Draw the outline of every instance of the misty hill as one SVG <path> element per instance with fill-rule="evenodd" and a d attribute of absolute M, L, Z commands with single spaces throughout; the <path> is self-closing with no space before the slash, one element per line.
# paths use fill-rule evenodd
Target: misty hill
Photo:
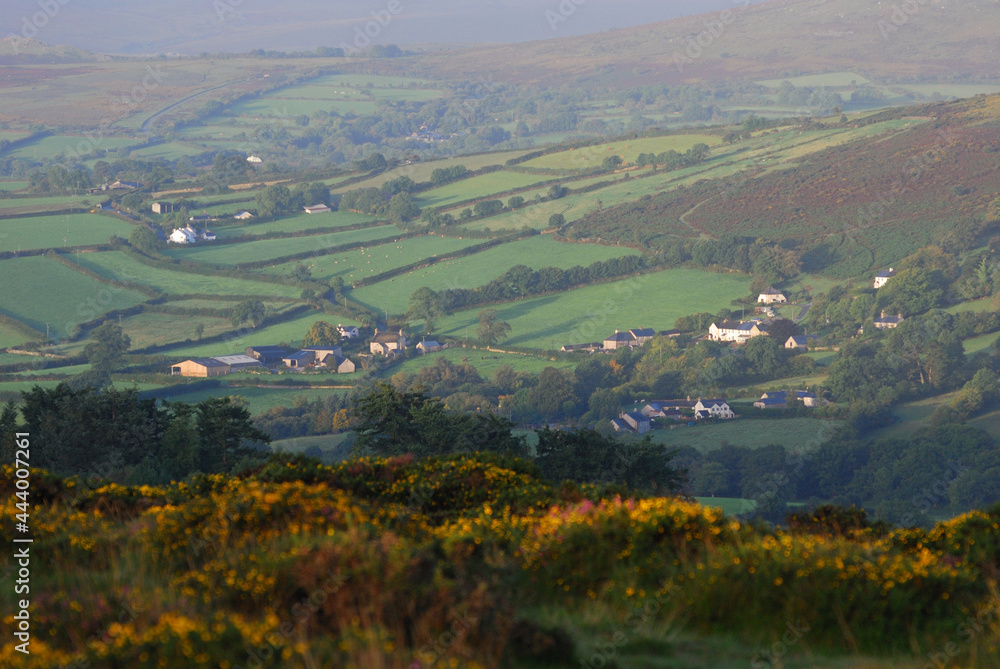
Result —
<path fill-rule="evenodd" d="M 31 39 L 16 35 L 0 38 L 0 65 L 23 64 L 58 64 L 92 62 L 110 60 L 107 56 L 91 53 L 75 47 L 62 45 L 55 46 L 35 39 Z"/>
<path fill-rule="evenodd" d="M 892 4 L 857 0 L 822 2 L 814 0 L 776 0 L 758 5 L 739 4 L 726 15 L 718 12 L 593 35 L 471 50 L 459 57 L 444 54 L 428 56 L 421 65 L 443 77 L 556 85 L 568 82 L 626 87 L 655 83 L 690 83 L 765 79 L 849 70 L 888 82 L 939 81 L 978 81 L 995 76 L 995 31 L 1000 22 L 1000 4 L 992 0 L 927 5 L 922 3 L 910 14 Z"/>

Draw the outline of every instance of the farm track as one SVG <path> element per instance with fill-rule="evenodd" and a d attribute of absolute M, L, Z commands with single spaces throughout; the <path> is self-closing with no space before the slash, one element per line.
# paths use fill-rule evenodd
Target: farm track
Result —
<path fill-rule="evenodd" d="M 146 119 L 140 126 L 140 131 L 147 134 L 151 125 L 156 119 L 182 104 L 207 93 L 226 88 L 239 83 L 245 83 L 256 79 L 263 78 L 264 75 L 257 75 L 244 79 L 230 82 L 195 93 L 169 105 L 156 112 Z"/>

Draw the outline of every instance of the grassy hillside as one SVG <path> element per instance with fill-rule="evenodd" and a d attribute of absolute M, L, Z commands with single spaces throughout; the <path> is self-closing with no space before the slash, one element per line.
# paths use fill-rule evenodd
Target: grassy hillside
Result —
<path fill-rule="evenodd" d="M 3 665 L 30 668 L 81 664 L 94 667 L 322 666 L 377 667 L 733 667 L 745 666 L 919 668 L 936 652 L 969 667 L 999 667 L 995 570 L 998 510 L 971 513 L 927 531 L 873 528 L 857 517 L 804 517 L 788 532 L 749 526 L 712 508 L 670 498 L 626 499 L 586 486 L 553 488 L 528 463 L 482 455 L 461 455 L 415 462 L 410 458 L 353 461 L 327 468 L 302 459 L 277 460 L 242 477 L 208 476 L 163 488 L 60 479 L 33 469 L 32 556 L 44 556 L 45 568 L 32 571 L 31 656 L 21 656 L 10 642 L 0 650 Z M 14 517 L 14 471 L 7 465 L 0 473 L 5 512 Z M 8 542 L 14 537 L 12 524 L 1 531 Z"/>

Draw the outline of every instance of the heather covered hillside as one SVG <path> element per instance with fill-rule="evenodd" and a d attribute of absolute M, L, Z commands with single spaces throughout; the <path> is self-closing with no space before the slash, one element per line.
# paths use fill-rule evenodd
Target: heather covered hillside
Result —
<path fill-rule="evenodd" d="M 787 531 L 753 525 L 682 499 L 645 497 L 591 486 L 548 485 L 530 463 L 492 455 L 462 454 L 415 461 L 411 456 L 355 460 L 330 468 L 304 458 L 276 459 L 238 475 L 202 475 L 163 487 L 130 487 L 89 479 L 62 479 L 34 469 L 33 556 L 43 565 L 32 583 L 32 654 L 24 658 L 5 643 L 2 664 L 23 667 L 538 667 L 922 667 L 938 658 L 962 667 L 1000 667 L 997 574 L 1000 509 L 970 513 L 929 530 L 897 530 L 867 521 L 862 513 L 826 508 L 791 518 Z M 13 516 L 13 469 L 0 472 L 6 514 Z"/>

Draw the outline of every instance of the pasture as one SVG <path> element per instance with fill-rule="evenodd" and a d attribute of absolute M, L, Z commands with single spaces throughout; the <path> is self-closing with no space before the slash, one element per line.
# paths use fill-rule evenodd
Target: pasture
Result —
<path fill-rule="evenodd" d="M 963 341 L 963 346 L 966 354 L 970 355 L 977 352 L 989 350 L 1000 337 L 1000 333 L 994 332 L 969 339 Z"/>
<path fill-rule="evenodd" d="M 102 283 L 76 272 L 55 260 L 41 256 L 0 260 L 0 312 L 9 314 L 44 333 L 48 324 L 51 338 L 61 338 L 71 334 L 77 324 L 89 321 L 109 311 L 131 307 L 141 303 L 148 298 L 138 293 Z"/>
<path fill-rule="evenodd" d="M 435 364 L 436 360 L 443 359 L 456 365 L 467 363 L 476 368 L 481 377 L 485 379 L 491 378 L 498 368 L 506 364 L 521 372 L 538 374 L 547 367 L 554 367 L 560 369 L 574 369 L 576 362 L 543 356 L 494 352 L 479 348 L 458 346 L 437 352 L 412 357 L 397 365 L 386 369 L 385 376 L 391 376 L 398 373 L 415 374 L 424 368 Z"/>
<path fill-rule="evenodd" d="M 714 312 L 730 306 L 731 300 L 746 295 L 750 284 L 749 277 L 687 269 L 670 269 L 607 283 L 592 285 L 556 294 L 526 299 L 495 306 L 500 320 L 510 323 L 512 329 L 506 345 L 556 351 L 563 345 L 599 341 L 617 329 L 647 327 L 662 330 L 671 329 L 677 317 L 705 311 Z M 458 338 L 475 337 L 479 312 L 485 307 L 478 307 L 442 318 L 437 327 L 438 333 Z"/>
<path fill-rule="evenodd" d="M 0 191 L 15 191 L 25 189 L 30 186 L 30 182 L 24 181 L 12 181 L 0 180 Z"/>
<path fill-rule="evenodd" d="M 311 269 L 313 279 L 327 283 L 331 278 L 340 276 L 348 284 L 390 270 L 442 254 L 453 252 L 486 241 L 481 239 L 447 237 L 424 235 L 377 246 L 365 247 L 339 253 L 311 258 L 301 262 Z M 280 276 L 290 274 L 300 262 L 291 262 L 273 266 L 261 271 Z M 397 277 L 398 281 L 389 280 L 402 290 L 403 277 Z"/>
<path fill-rule="evenodd" d="M 417 182 L 429 181 L 432 173 L 436 169 L 450 168 L 459 165 L 463 165 L 470 170 L 477 170 L 487 166 L 504 165 L 506 161 L 525 154 L 526 150 L 504 151 L 483 153 L 438 160 L 421 161 L 403 165 L 374 176 L 362 182 L 339 188 L 332 188 L 333 192 L 338 193 L 361 188 L 378 187 L 387 182 L 405 176 L 409 177 Z"/>
<path fill-rule="evenodd" d="M 248 346 L 274 345 L 285 345 L 292 346 L 300 344 L 312 324 L 317 321 L 327 321 L 335 325 L 339 323 L 354 325 L 358 323 L 338 315 L 325 314 L 319 310 L 311 310 L 291 320 L 264 326 L 255 330 L 248 328 L 240 331 L 238 335 L 223 342 L 186 345 L 163 354 L 178 360 L 194 357 L 210 357 L 243 353 Z"/>
<path fill-rule="evenodd" d="M 846 87 L 854 85 L 868 85 L 873 82 L 862 75 L 852 72 L 841 71 L 814 75 L 807 75 L 778 79 L 762 80 L 755 82 L 760 85 L 771 88 L 776 88 L 786 81 L 797 87 Z"/>
<path fill-rule="evenodd" d="M 68 214 L 70 215 L 40 216 L 0 220 L 0 251 L 59 248 L 107 243 L 110 237 L 116 235 L 126 239 L 134 226 L 116 218 L 90 214 Z"/>
<path fill-rule="evenodd" d="M 376 219 L 372 216 L 344 211 L 338 211 L 321 214 L 296 214 L 265 222 L 253 223 L 254 219 L 249 219 L 249 223 L 220 226 L 214 229 L 218 237 L 222 239 L 251 235 L 261 235 L 271 233 L 295 233 L 314 229 L 347 226 L 370 222 Z M 229 211 L 234 212 L 240 207 L 232 205 L 228 205 Z"/>
<path fill-rule="evenodd" d="M 204 328 L 203 337 L 211 337 L 233 329 L 231 322 L 225 319 L 201 316 L 179 316 L 171 314 L 144 313 L 124 318 L 121 323 L 123 332 L 130 337 L 132 350 L 186 340 L 198 340 L 196 328 L 200 323 Z"/>
<path fill-rule="evenodd" d="M 720 142 L 719 136 L 699 134 L 678 134 L 660 137 L 618 141 L 598 144 L 593 146 L 577 149 L 571 149 L 538 157 L 521 164 L 522 167 L 540 169 L 567 170 L 581 170 L 599 168 L 606 157 L 616 155 L 621 156 L 626 163 L 635 163 L 640 153 L 652 153 L 657 154 L 671 150 L 683 153 L 699 143 L 704 143 L 711 146 Z"/>
<path fill-rule="evenodd" d="M 146 139 L 139 137 L 105 137 L 97 136 L 90 138 L 80 135 L 52 135 L 35 141 L 5 153 L 3 157 L 20 158 L 26 158 L 36 160 L 64 155 L 68 157 L 77 157 L 89 153 L 96 148 L 100 151 L 112 150 L 109 159 L 114 159 L 114 149 L 142 144 Z"/>
<path fill-rule="evenodd" d="M 171 245 L 165 252 L 167 256 L 185 260 L 230 266 L 273 259 L 285 256 L 313 251 L 318 252 L 330 247 L 348 244 L 359 244 L 373 240 L 387 238 L 401 233 L 398 227 L 388 225 L 357 230 L 300 237 L 275 239 L 223 245 L 214 245 L 207 243 L 188 246 Z M 325 214 L 309 215 L 316 219 L 319 226 Z"/>
<path fill-rule="evenodd" d="M 133 158 L 141 158 L 147 160 L 157 158 L 162 158 L 166 160 L 173 161 L 185 156 L 195 156 L 204 152 L 204 148 L 195 143 L 191 142 L 172 141 L 132 150 L 129 155 Z"/>
<path fill-rule="evenodd" d="M 72 259 L 79 264 L 113 281 L 126 281 L 148 286 L 165 293 L 178 295 L 199 294 L 209 295 L 213 294 L 242 296 L 249 295 L 268 295 L 278 297 L 297 298 L 301 293 L 301 289 L 293 285 L 284 285 L 188 273 L 148 266 L 138 262 L 121 252 L 102 252 L 100 253 L 74 254 Z"/>
<path fill-rule="evenodd" d="M 69 196 L 31 197 L 30 198 L 0 199 L 0 214 L 11 215 L 44 211 L 63 210 L 73 208 L 88 208 L 107 198 L 98 195 L 73 195 Z"/>
<path fill-rule="evenodd" d="M 477 254 L 443 262 L 410 272 L 406 275 L 360 288 L 351 292 L 351 299 L 369 307 L 388 310 L 392 313 L 402 313 L 407 309 L 409 296 L 416 288 L 427 286 L 437 291 L 459 288 L 472 288 L 484 284 L 501 275 L 515 265 L 525 265 L 531 268 L 554 267 L 565 269 L 578 265 L 587 266 L 594 262 L 640 253 L 631 248 L 557 242 L 549 235 L 539 235 L 487 249 Z"/>
<path fill-rule="evenodd" d="M 551 178 L 547 176 L 531 175 L 506 171 L 499 171 L 486 174 L 452 183 L 420 193 L 417 197 L 417 204 L 421 207 L 443 207 L 474 199 L 487 197 L 493 194 L 526 187 Z M 505 204 L 509 197 L 503 197 Z"/>
<path fill-rule="evenodd" d="M 761 419 L 755 420 L 739 419 L 709 424 L 697 424 L 691 428 L 684 424 L 668 429 L 656 429 L 648 433 L 654 443 L 661 444 L 674 448 L 686 446 L 692 447 L 704 454 L 728 445 L 751 449 L 756 449 L 771 445 L 782 445 L 789 451 L 809 453 L 831 437 L 844 422 L 811 418 L 789 418 L 785 419 Z"/>
<path fill-rule="evenodd" d="M 0 349 L 3 349 L 17 346 L 31 339 L 32 338 L 0 322 Z M 13 360 L 9 362 L 4 362 L 0 361 L 0 365 L 5 364 L 11 364 L 14 362 L 21 362 L 21 360 Z M 27 356 L 16 356 L 22 358 Z"/>

